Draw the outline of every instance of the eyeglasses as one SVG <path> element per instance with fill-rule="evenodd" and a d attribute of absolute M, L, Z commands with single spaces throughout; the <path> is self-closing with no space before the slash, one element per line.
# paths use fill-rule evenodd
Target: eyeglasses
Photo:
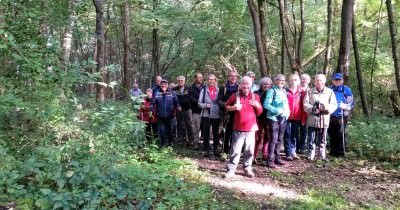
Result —
<path fill-rule="evenodd" d="M 336 78 L 338 79 L 334 79 L 334 81 L 341 81 L 343 79 Z"/>

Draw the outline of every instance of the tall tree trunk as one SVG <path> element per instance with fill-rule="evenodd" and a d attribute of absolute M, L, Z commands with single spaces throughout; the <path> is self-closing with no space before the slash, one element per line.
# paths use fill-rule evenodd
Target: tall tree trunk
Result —
<path fill-rule="evenodd" d="M 62 48 L 63 50 L 63 61 L 65 70 L 67 70 L 70 63 L 70 57 L 72 44 L 73 34 L 73 29 L 75 22 L 76 17 L 75 14 L 75 4 L 76 4 L 75 0 L 70 0 L 72 1 L 68 1 L 69 5 L 68 11 L 69 13 L 68 18 L 68 22 L 64 29 L 63 36 Z"/>
<path fill-rule="evenodd" d="M 254 34 L 256 42 L 256 46 L 261 75 L 265 76 L 266 75 L 268 74 L 267 66 L 265 58 L 264 49 L 265 47 L 263 46 L 262 37 L 261 26 L 259 17 L 256 6 L 253 0 L 247 0 L 248 4 L 248 5 L 252 19 L 253 24 Z"/>
<path fill-rule="evenodd" d="M 356 75 L 357 73 L 358 88 L 360 96 L 363 112 L 366 117 L 368 117 L 369 116 L 368 109 L 365 92 L 364 84 L 362 75 L 360 59 L 358 47 L 356 29 L 354 17 L 353 16 L 352 29 L 352 40 L 354 55 L 355 61 Z"/>
<path fill-rule="evenodd" d="M 129 69 L 129 43 L 130 45 L 129 36 L 129 5 L 128 1 L 125 1 L 122 8 L 123 12 L 123 33 L 124 39 L 123 37 L 124 42 L 124 46 L 123 67 L 123 87 L 124 91 L 125 99 L 129 99 L 129 92 L 131 75 Z"/>
<path fill-rule="evenodd" d="M 283 74 L 285 74 L 286 58 L 285 42 L 285 39 L 283 35 L 281 38 L 281 69 L 280 73 Z"/>
<path fill-rule="evenodd" d="M 152 33 L 152 41 L 153 45 L 152 54 L 153 67 L 155 75 L 155 76 L 160 75 L 160 45 L 159 36 L 158 31 L 159 33 L 158 24 L 158 19 L 156 19 L 154 25 L 155 23 Z M 153 0 L 153 12 L 155 12 L 157 8 L 159 3 L 158 0 Z"/>
<path fill-rule="evenodd" d="M 266 24 L 265 11 L 266 9 L 265 0 L 258 0 L 258 11 L 260 24 L 261 30 L 261 37 L 262 43 L 267 69 L 266 75 L 262 75 L 264 76 L 271 76 L 270 68 L 269 64 L 267 47 L 266 30 Z M 262 74 L 262 72 L 260 73 Z"/>
<path fill-rule="evenodd" d="M 350 61 L 351 33 L 351 29 L 352 21 L 354 13 L 354 0 L 343 0 L 342 10 L 341 21 L 341 34 L 339 52 L 338 66 L 337 67 L 336 72 L 341 73 L 343 73 L 344 77 L 344 80 L 345 84 L 349 84 L 349 69 Z"/>
<path fill-rule="evenodd" d="M 97 37 L 95 41 L 94 40 L 93 53 L 93 61 L 96 61 L 97 59 L 97 49 L 98 51 L 97 44 Z M 89 86 L 89 93 L 92 94 L 96 93 L 96 85 L 95 83 L 91 83 Z M 92 68 L 91 68 L 90 72 L 92 75 L 95 74 L 97 66 Z"/>
<path fill-rule="evenodd" d="M 374 105 L 374 93 L 373 95 L 374 84 L 373 79 L 374 81 L 374 76 L 376 61 L 378 45 L 379 37 L 380 25 L 382 14 L 381 16 L 382 11 L 383 3 L 384 0 L 381 0 L 378 16 L 377 22 L 376 25 L 375 36 L 374 55 L 373 57 L 371 70 L 370 77 L 370 113 L 371 117 L 373 115 Z"/>
<path fill-rule="evenodd" d="M 300 0 L 300 28 L 298 41 L 297 46 L 297 53 L 296 60 L 297 64 L 301 66 L 302 62 L 302 51 L 304 35 L 305 26 L 304 11 L 304 1 L 302 0 Z"/>
<path fill-rule="evenodd" d="M 392 55 L 394 63 L 394 69 L 396 81 L 398 92 L 399 95 L 400 93 L 400 69 L 399 56 L 397 50 L 397 39 L 395 18 L 393 12 L 391 0 L 386 0 L 386 4 L 388 16 L 390 33 L 391 39 L 392 51 Z"/>
<path fill-rule="evenodd" d="M 332 0 L 328 0 L 327 3 L 327 28 L 326 45 L 326 49 L 324 62 L 323 73 L 326 74 L 328 73 L 329 63 L 331 55 L 331 48 L 332 50 L 331 41 L 332 24 L 333 16 L 333 5 Z"/>
<path fill-rule="evenodd" d="M 302 72 L 301 68 L 302 67 L 298 65 L 293 54 L 293 51 L 290 49 L 288 41 L 288 29 L 289 25 L 288 24 L 287 13 L 285 5 L 284 0 L 278 0 L 279 4 L 280 19 L 282 36 L 284 42 L 285 50 L 286 48 L 286 53 L 288 56 L 292 71 L 295 72 Z"/>
<path fill-rule="evenodd" d="M 106 82 L 105 63 L 105 37 L 104 18 L 103 9 L 104 1 L 102 0 L 93 0 L 94 5 L 96 10 L 96 28 L 97 50 L 97 59 L 96 57 L 97 65 L 97 71 L 101 73 L 101 77 L 98 81 L 97 88 L 97 95 L 96 100 L 100 102 L 104 102 L 106 98 L 106 85 L 105 80 Z"/>

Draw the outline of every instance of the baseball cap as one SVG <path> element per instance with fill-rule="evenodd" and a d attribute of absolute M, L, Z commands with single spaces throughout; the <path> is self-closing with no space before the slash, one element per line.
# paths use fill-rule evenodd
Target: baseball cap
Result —
<path fill-rule="evenodd" d="M 343 74 L 341 73 L 336 73 L 332 75 L 332 80 L 344 79 L 343 78 Z"/>

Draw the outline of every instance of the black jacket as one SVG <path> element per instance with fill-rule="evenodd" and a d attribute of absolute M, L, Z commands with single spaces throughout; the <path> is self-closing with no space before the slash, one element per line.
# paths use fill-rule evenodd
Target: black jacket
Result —
<path fill-rule="evenodd" d="M 182 110 L 187 110 L 191 109 L 191 98 L 189 94 L 189 87 L 185 85 L 183 93 L 182 94 L 178 86 L 174 87 L 173 90 L 175 93 L 182 108 Z"/>
<path fill-rule="evenodd" d="M 205 87 L 204 86 L 203 84 L 199 87 L 198 88 L 196 84 L 192 84 L 192 85 L 189 90 L 189 92 L 191 99 L 191 103 L 192 113 L 195 113 L 200 114 L 202 110 L 198 105 L 198 101 L 201 90 Z"/>

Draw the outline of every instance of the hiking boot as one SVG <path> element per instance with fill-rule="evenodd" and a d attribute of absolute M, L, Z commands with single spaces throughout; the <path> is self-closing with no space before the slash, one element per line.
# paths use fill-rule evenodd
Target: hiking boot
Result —
<path fill-rule="evenodd" d="M 291 156 L 287 156 L 285 159 L 288 161 L 293 161 L 293 157 Z"/>
<path fill-rule="evenodd" d="M 245 171 L 245 176 L 249 178 L 254 178 L 255 176 L 255 174 L 251 171 Z"/>
<path fill-rule="evenodd" d="M 286 165 L 281 159 L 277 159 L 277 161 L 276 159 L 274 163 L 278 165 L 282 165 L 280 166 Z"/>
<path fill-rule="evenodd" d="M 224 177 L 222 178 L 228 179 L 233 178 L 235 176 L 235 172 L 231 170 L 230 170 L 222 176 Z"/>
<path fill-rule="evenodd" d="M 272 161 L 268 161 L 266 165 L 267 167 L 273 169 L 278 167 L 272 162 Z"/>

